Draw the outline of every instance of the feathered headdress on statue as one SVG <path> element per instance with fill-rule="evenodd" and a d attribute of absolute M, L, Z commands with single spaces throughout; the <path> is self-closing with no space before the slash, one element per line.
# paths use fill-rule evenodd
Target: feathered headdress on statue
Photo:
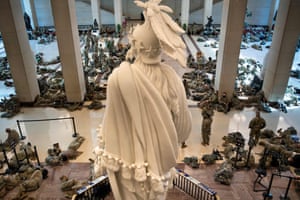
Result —
<path fill-rule="evenodd" d="M 150 31 L 154 37 L 156 37 L 159 43 L 160 48 L 168 55 L 179 62 L 182 66 L 186 67 L 186 47 L 180 36 L 185 31 L 166 13 L 173 13 L 172 9 L 167 6 L 159 5 L 162 0 L 149 0 L 148 2 L 136 1 L 135 2 L 137 6 L 144 8 L 145 24 L 147 24 L 147 36 Z M 141 37 L 142 39 L 146 40 L 143 35 Z M 137 30 L 133 30 L 133 36 L 135 31 L 138 32 Z M 152 44 L 152 50 L 156 49 L 154 48 Z M 141 35 L 143 34 L 138 34 Z"/>

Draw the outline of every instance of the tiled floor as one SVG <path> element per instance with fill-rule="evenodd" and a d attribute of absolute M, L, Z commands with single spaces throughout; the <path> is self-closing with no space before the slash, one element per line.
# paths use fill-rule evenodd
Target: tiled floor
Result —
<path fill-rule="evenodd" d="M 215 112 L 213 119 L 211 140 L 210 145 L 205 147 L 201 145 L 201 122 L 202 124 L 201 110 L 196 106 L 196 102 L 188 100 L 191 113 L 193 117 L 193 125 L 191 134 L 189 138 L 186 142 L 189 147 L 179 150 L 180 154 L 177 161 L 180 163 L 185 156 L 196 156 L 200 158 L 204 154 L 210 153 L 215 147 L 222 151 L 222 137 L 226 135 L 230 132 L 238 131 L 242 133 L 247 140 L 249 131 L 248 126 L 249 122 L 255 115 L 255 111 L 253 107 L 246 108 L 242 111 L 231 111 L 227 114 Z M 57 118 L 74 117 L 76 126 L 77 133 L 86 138 L 79 150 L 83 153 L 73 162 L 88 162 L 88 158 L 93 158 L 93 149 L 96 145 L 97 130 L 102 120 L 105 108 L 97 111 L 85 108 L 73 112 L 69 112 L 64 109 L 56 109 L 47 107 L 39 108 L 32 108 L 24 107 L 18 115 L 10 119 L 4 118 L 0 118 L 0 138 L 2 141 L 6 139 L 5 128 L 13 128 L 18 130 L 17 120 L 51 119 Z M 67 148 L 68 145 L 73 139 L 72 135 L 74 132 L 72 120 L 67 119 L 63 120 L 59 120 L 43 122 L 32 122 L 20 123 L 20 127 L 26 138 L 24 142 L 29 141 L 37 147 L 39 155 L 41 161 L 43 161 L 47 155 L 47 150 L 53 144 L 58 142 L 63 150 Z M 262 117 L 266 120 L 267 128 L 271 129 L 275 131 L 280 128 L 285 129 L 293 125 L 300 132 L 300 126 L 299 122 L 300 110 L 299 106 L 293 108 L 288 108 L 288 112 L 284 113 L 273 109 L 271 113 L 261 113 Z M 256 147 L 253 152 L 259 153 L 262 148 Z M 186 71 L 183 69 L 179 69 L 178 73 L 181 75 Z M 234 194 L 228 193 L 229 197 Z M 6 90 L 0 90 L 5 93 Z M 226 186 L 217 186 L 221 188 Z M 230 198 L 234 200 L 239 198 Z M 223 199 L 231 199 L 229 198 L 220 198 Z"/>
<path fill-rule="evenodd" d="M 254 188 L 254 182 L 257 176 L 254 170 L 248 170 L 250 171 L 244 169 L 240 170 L 234 170 L 233 177 L 231 180 L 231 184 L 229 185 L 220 184 L 214 181 L 214 177 L 215 171 L 219 167 L 218 163 L 210 166 L 200 165 L 200 169 L 193 169 L 189 167 L 185 167 L 185 172 L 198 179 L 203 180 L 202 183 L 206 184 L 215 191 L 216 191 L 219 196 L 221 200 L 260 200 L 264 199 L 263 193 L 266 191 L 254 191 L 254 189 L 259 190 L 265 189 L 257 183 Z M 279 199 L 280 195 L 284 195 L 286 191 L 288 184 L 289 179 L 283 177 L 277 176 L 273 176 L 272 186 L 270 192 L 275 200 Z M 295 191 L 294 185 L 292 184 L 287 193 L 291 200 L 295 200 L 300 198 L 300 193 Z M 269 186 L 270 181 L 272 174 L 271 170 L 267 172 L 267 176 L 262 179 L 261 183 L 266 186 Z"/>
<path fill-rule="evenodd" d="M 64 166 L 49 167 L 45 167 L 48 171 L 48 177 L 42 181 L 42 183 L 39 189 L 35 191 L 25 193 L 27 197 L 23 199 L 29 199 L 30 197 L 37 200 L 66 200 L 71 198 L 66 198 L 68 192 L 64 192 L 60 189 L 62 181 L 61 182 L 60 177 L 64 176 L 68 176 L 69 180 L 74 180 L 78 181 L 78 185 L 81 185 L 83 182 L 86 186 L 86 181 L 89 176 L 89 171 L 86 169 L 89 169 L 89 163 L 65 163 Z M 7 200 L 11 200 L 18 195 L 20 189 L 16 187 L 16 188 L 8 192 L 8 193 L 3 199 Z"/>
<path fill-rule="evenodd" d="M 22 120 L 29 120 L 48 119 L 74 117 L 76 126 L 77 133 L 86 138 L 86 140 L 79 149 L 83 154 L 77 158 L 77 162 L 87 162 L 89 158 L 93 157 L 92 151 L 96 144 L 97 129 L 101 122 L 104 114 L 104 109 L 98 110 L 90 110 L 86 108 L 77 111 L 69 112 L 65 109 L 45 108 L 22 108 L 21 113 L 11 119 L 1 118 L 0 122 L 1 132 L 0 138 L 2 141 L 6 139 L 5 128 L 14 128 L 18 130 L 17 120 L 21 121 L 20 126 L 22 134 L 26 136 L 25 141 L 30 141 L 32 145 L 36 145 L 42 161 L 47 154 L 46 150 L 52 146 L 56 142 L 60 143 L 61 149 L 66 149 L 68 144 L 74 139 L 72 136 L 74 132 L 73 127 L 72 120 L 68 119 L 43 122 L 29 122 L 23 123 Z M 254 108 L 246 108 L 242 111 L 232 111 L 226 114 L 218 112 L 215 112 L 213 119 L 211 140 L 210 145 L 205 147 L 201 145 L 201 125 L 202 119 L 201 114 L 201 110 L 195 106 L 189 107 L 193 117 L 193 125 L 191 134 L 187 141 L 188 148 L 180 149 L 180 154 L 179 161 L 186 156 L 201 156 L 210 152 L 215 148 L 221 149 L 222 137 L 231 132 L 240 131 L 247 140 L 249 131 L 248 126 L 249 121 L 254 117 L 255 113 Z M 267 128 L 271 129 L 275 131 L 281 128 L 285 129 L 291 126 L 295 126 L 296 130 L 300 130 L 300 126 L 297 119 L 300 112 L 300 108 L 288 109 L 288 113 L 279 112 L 278 110 L 273 110 L 272 113 L 261 113 L 261 116 L 266 120 Z M 196 104 L 190 101 L 190 105 Z"/>

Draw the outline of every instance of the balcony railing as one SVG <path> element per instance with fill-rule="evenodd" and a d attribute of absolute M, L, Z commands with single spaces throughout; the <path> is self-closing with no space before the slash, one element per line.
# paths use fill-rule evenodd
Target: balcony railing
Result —
<path fill-rule="evenodd" d="M 187 174 L 183 171 L 179 169 L 177 169 L 177 177 L 174 181 L 174 186 L 178 188 L 195 199 L 198 200 L 218 200 L 217 193 L 207 186 Z"/>
<path fill-rule="evenodd" d="M 214 191 L 210 188 L 179 169 L 177 169 L 177 177 L 175 178 L 173 183 L 175 187 L 176 187 L 192 197 L 197 200 L 217 200 L 219 199 L 215 191 Z M 89 185 L 85 186 L 78 190 L 76 194 L 73 196 L 72 200 L 104 200 L 104 199 L 111 191 L 109 180 L 107 176 L 102 176 L 92 181 L 91 181 Z"/>
<path fill-rule="evenodd" d="M 106 176 L 102 176 L 98 178 L 90 182 L 89 181 L 89 185 L 83 187 L 78 190 L 77 189 L 77 193 L 72 197 L 72 200 L 104 200 L 104 199 L 111 191 L 111 190 L 108 177 Z"/>

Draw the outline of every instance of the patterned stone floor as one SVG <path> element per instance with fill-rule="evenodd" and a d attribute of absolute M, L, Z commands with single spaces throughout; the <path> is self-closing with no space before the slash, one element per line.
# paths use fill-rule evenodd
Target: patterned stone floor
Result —
<path fill-rule="evenodd" d="M 254 192 L 254 182 L 257 176 L 254 168 L 249 170 L 247 169 L 243 169 L 235 170 L 232 180 L 230 185 L 224 185 L 214 181 L 214 176 L 215 172 L 218 168 L 220 164 L 216 164 L 208 166 L 201 163 L 199 169 L 193 169 L 187 166 L 186 165 L 184 171 L 189 174 L 193 177 L 201 181 L 206 185 L 216 191 L 221 200 L 264 200 L 263 192 Z M 289 179 L 284 177 L 283 176 L 288 174 L 282 172 L 282 177 L 274 176 L 270 192 L 272 195 L 274 200 L 280 199 L 280 195 L 285 194 Z M 291 200 L 295 200 L 300 199 L 300 193 L 296 191 L 295 186 L 293 181 L 288 192 L 288 196 Z M 268 186 L 273 172 L 269 170 L 266 177 L 263 178 L 261 183 Z M 255 189 L 264 189 L 260 186 L 256 185 Z"/>
<path fill-rule="evenodd" d="M 215 170 L 219 167 L 219 164 L 209 165 L 200 164 L 199 169 L 194 169 L 187 166 L 184 167 L 184 172 L 190 175 L 216 191 L 221 200 L 264 200 L 263 192 L 253 192 L 253 183 L 257 176 L 253 169 L 248 170 L 246 169 L 235 170 L 231 185 L 225 185 L 215 182 L 214 179 Z M 72 179 L 83 181 L 87 180 L 89 173 L 89 163 L 67 163 L 62 166 L 52 167 L 46 167 L 49 171 L 49 177 L 43 181 L 41 187 L 36 191 L 28 193 L 27 198 L 30 197 L 40 200 L 63 200 L 68 199 L 65 193 L 60 190 L 61 182 L 59 178 L 63 175 L 65 175 Z M 273 183 L 271 188 L 271 192 L 274 200 L 280 199 L 280 195 L 284 194 L 288 185 L 288 179 L 283 176 L 287 174 L 282 173 L 282 177 L 276 175 L 273 179 Z M 171 188 L 168 193 L 167 200 L 191 200 L 194 199 L 176 188 Z M 292 182 L 288 195 L 291 200 L 295 200 L 300 199 L 300 193 L 296 192 L 294 183 Z M 11 200 L 18 193 L 18 188 L 14 188 L 4 199 L 7 200 Z M 267 171 L 267 175 L 262 181 L 263 185 L 268 185 L 271 177 L 271 171 Z M 105 200 L 112 200 L 114 199 L 111 193 Z M 256 187 L 256 189 L 261 189 L 260 187 Z"/>
<path fill-rule="evenodd" d="M 88 179 L 90 171 L 90 164 L 88 163 L 73 163 L 69 162 L 71 163 L 65 163 L 64 165 L 60 166 L 53 167 L 45 166 L 45 167 L 48 171 L 48 178 L 44 179 L 39 189 L 35 191 L 27 193 L 27 199 L 33 198 L 37 200 L 63 200 L 68 199 L 70 198 L 66 198 L 66 193 L 62 192 L 60 188 L 61 186 L 61 182 L 60 177 L 64 175 L 65 176 L 69 177 L 69 180 L 73 179 L 82 182 L 86 182 Z M 16 197 L 17 193 L 18 195 L 19 188 L 17 187 L 11 191 L 5 196 L 3 200 L 11 200 Z"/>

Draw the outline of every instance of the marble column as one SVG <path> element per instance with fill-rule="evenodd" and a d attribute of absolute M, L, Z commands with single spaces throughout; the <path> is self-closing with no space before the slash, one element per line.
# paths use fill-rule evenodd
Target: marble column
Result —
<path fill-rule="evenodd" d="M 11 72 L 14 84 L 15 90 L 20 102 L 25 103 L 33 103 L 37 95 L 39 95 L 39 89 L 37 80 L 35 59 L 28 40 L 28 36 L 26 31 L 22 9 L 20 0 L 0 0 L 0 30 L 2 35 L 3 41 Z"/>
<path fill-rule="evenodd" d="M 207 24 L 208 20 L 207 18 L 211 16 L 212 16 L 213 2 L 213 0 L 204 0 L 204 5 L 203 20 L 203 26 L 205 26 Z"/>
<path fill-rule="evenodd" d="M 270 10 L 268 24 L 269 30 L 271 30 L 273 25 L 275 22 L 274 17 L 276 13 L 276 12 L 278 9 L 279 1 L 281 0 L 271 0 Z"/>
<path fill-rule="evenodd" d="M 34 0 L 30 0 L 31 13 L 33 26 L 34 29 L 38 27 L 39 26 L 38 22 L 38 18 L 37 17 L 35 5 Z"/>
<path fill-rule="evenodd" d="M 83 69 L 81 57 L 79 36 L 78 31 L 74 0 L 51 0 L 52 11 L 56 32 L 58 46 L 60 58 L 61 59 L 62 71 L 64 80 L 65 90 L 68 102 L 82 102 L 86 91 L 85 89 L 85 85 Z"/>
<path fill-rule="evenodd" d="M 300 0 L 284 0 L 280 1 L 272 40 L 272 44 L 267 57 L 265 64 L 263 88 L 266 98 L 270 101 L 278 101 L 283 99 L 286 89 L 290 75 L 290 70 L 292 66 L 293 61 L 297 44 L 300 34 Z"/>
<path fill-rule="evenodd" d="M 100 29 L 101 26 L 101 15 L 100 10 L 101 12 L 100 5 L 100 0 L 91 0 L 92 17 L 92 21 L 93 23 L 96 18 L 96 20 Z"/>
<path fill-rule="evenodd" d="M 26 12 L 30 18 L 31 22 L 31 25 L 33 29 L 38 26 L 37 22 L 37 18 L 35 10 L 34 1 L 35 0 L 22 0 L 21 2 L 23 13 Z"/>
<path fill-rule="evenodd" d="M 223 4 L 220 39 L 219 48 L 217 57 L 217 61 L 215 83 L 215 90 L 219 91 L 219 94 L 226 92 L 229 97 L 231 96 L 234 90 L 235 82 L 236 77 L 239 58 L 242 35 L 244 27 L 244 22 L 247 3 L 247 0 L 224 0 Z"/>
<path fill-rule="evenodd" d="M 184 29 L 185 28 L 184 25 L 186 26 L 186 30 L 185 31 L 189 30 L 188 29 L 189 21 L 189 16 L 190 4 L 190 0 L 182 0 L 181 9 L 181 25 Z"/>
<path fill-rule="evenodd" d="M 122 0 L 114 0 L 114 10 L 115 22 L 115 26 L 116 30 L 118 30 L 118 26 L 120 26 L 121 29 L 122 25 Z"/>

